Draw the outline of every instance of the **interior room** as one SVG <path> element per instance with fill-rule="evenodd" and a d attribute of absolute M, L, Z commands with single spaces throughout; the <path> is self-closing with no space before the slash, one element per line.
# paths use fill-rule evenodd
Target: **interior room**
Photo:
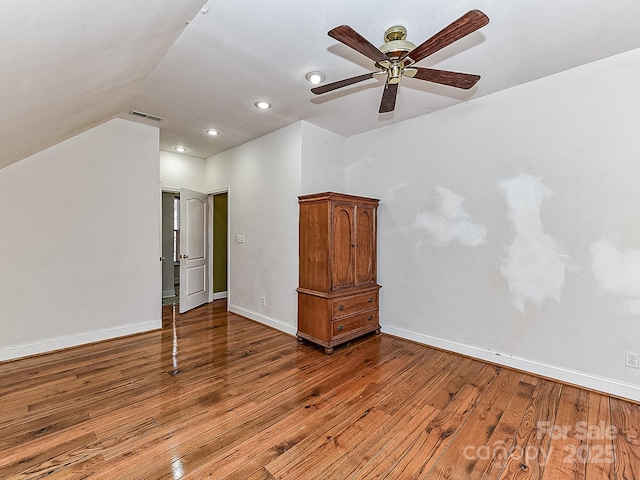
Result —
<path fill-rule="evenodd" d="M 640 236 L 638 208 L 640 106 L 640 2 L 586 0 L 519 2 L 417 0 L 326 2 L 196 0 L 112 1 L 100 5 L 73 0 L 61 4 L 11 0 L 0 4 L 4 24 L 0 44 L 0 251 L 4 252 L 0 282 L 0 397 L 0 477 L 8 478 L 397 478 L 640 478 Z M 302 252 L 302 197 L 325 192 L 375 200 L 373 270 L 376 326 L 332 344 L 301 328 Z M 188 229 L 192 212 L 201 221 L 199 230 Z M 316 294 L 332 302 L 337 292 Z"/>

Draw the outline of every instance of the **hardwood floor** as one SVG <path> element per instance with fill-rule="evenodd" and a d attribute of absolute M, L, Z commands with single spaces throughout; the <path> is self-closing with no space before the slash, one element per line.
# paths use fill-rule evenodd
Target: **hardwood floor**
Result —
<path fill-rule="evenodd" d="M 364 337 L 326 357 L 322 349 L 228 312 L 222 300 L 182 315 L 164 306 L 164 330 L 0 364 L 0 478 L 103 479 L 223 479 L 414 479 L 640 479 L 640 405 L 509 370 L 384 335 Z"/>

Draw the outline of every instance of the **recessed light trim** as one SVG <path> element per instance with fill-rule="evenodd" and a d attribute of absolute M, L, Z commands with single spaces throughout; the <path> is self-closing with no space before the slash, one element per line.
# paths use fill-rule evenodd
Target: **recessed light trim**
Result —
<path fill-rule="evenodd" d="M 187 152 L 187 148 L 183 146 L 176 146 L 178 147 L 174 147 L 174 151 L 175 150 L 179 153 L 183 153 Z"/>
<path fill-rule="evenodd" d="M 271 104 L 267 102 L 263 101 L 259 101 L 255 103 L 255 105 L 258 109 L 265 110 L 271 108 Z"/>
<path fill-rule="evenodd" d="M 220 134 L 221 133 L 217 130 L 213 129 L 207 129 L 206 128 L 205 133 L 211 136 L 216 136 Z"/>
<path fill-rule="evenodd" d="M 320 84 L 322 82 L 326 79 L 326 77 L 324 73 L 319 71 L 311 71 L 313 72 L 308 72 L 305 76 L 306 80 L 310 82 L 311 84 L 316 85 Z"/>

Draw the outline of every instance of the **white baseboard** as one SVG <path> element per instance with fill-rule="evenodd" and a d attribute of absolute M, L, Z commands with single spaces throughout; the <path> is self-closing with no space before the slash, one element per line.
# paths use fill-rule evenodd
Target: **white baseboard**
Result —
<path fill-rule="evenodd" d="M 127 325 L 117 327 L 86 332 L 44 340 L 27 344 L 6 347 L 0 348 L 0 361 L 11 360 L 81 345 L 133 334 L 154 330 L 162 328 L 162 319 L 152 321 Z"/>
<path fill-rule="evenodd" d="M 445 350 L 476 358 L 481 360 L 528 372 L 548 378 L 629 399 L 640 402 L 640 386 L 622 382 L 608 378 L 593 375 L 522 358 L 455 342 L 436 337 L 407 330 L 389 325 L 381 324 L 381 332 Z"/>
<path fill-rule="evenodd" d="M 213 295 L 213 300 L 225 299 L 228 298 L 228 292 L 224 291 L 226 292 L 214 292 Z"/>
<path fill-rule="evenodd" d="M 175 289 L 171 289 L 173 290 L 167 290 L 162 292 L 162 298 L 165 298 L 172 297 L 176 296 L 176 292 Z"/>
<path fill-rule="evenodd" d="M 640 386 L 565 368 L 489 350 L 444 339 L 384 324 L 381 325 L 382 332 L 402 338 L 492 363 L 505 366 L 562 382 L 602 392 L 640 402 Z M 236 305 L 229 305 L 229 311 L 292 335 L 296 334 L 297 328 L 281 321 Z"/>
<path fill-rule="evenodd" d="M 297 332 L 297 326 L 292 326 L 274 318 L 234 305 L 229 305 L 228 308 L 229 311 L 274 328 L 294 336 Z"/>

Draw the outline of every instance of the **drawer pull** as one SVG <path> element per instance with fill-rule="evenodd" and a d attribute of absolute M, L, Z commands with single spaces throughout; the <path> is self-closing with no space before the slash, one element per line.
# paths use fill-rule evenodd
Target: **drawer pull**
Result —
<path fill-rule="evenodd" d="M 369 302 L 367 303 L 373 303 L 373 299 L 374 301 L 373 297 L 369 297 L 367 301 Z"/>
<path fill-rule="evenodd" d="M 342 330 L 344 329 L 344 326 L 342 325 L 338 325 L 337 330 L 341 331 Z"/>
<path fill-rule="evenodd" d="M 337 309 L 340 311 L 344 310 L 344 305 L 338 305 Z"/>
<path fill-rule="evenodd" d="M 373 315 L 369 315 L 367 319 L 368 321 L 372 321 L 373 319 Z"/>

